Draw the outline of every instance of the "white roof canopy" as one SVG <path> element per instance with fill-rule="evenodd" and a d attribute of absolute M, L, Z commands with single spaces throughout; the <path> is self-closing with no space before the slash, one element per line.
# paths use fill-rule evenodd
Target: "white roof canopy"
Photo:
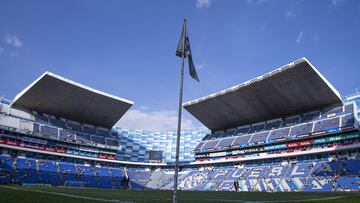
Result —
<path fill-rule="evenodd" d="M 216 93 L 185 103 L 183 107 L 211 130 L 223 130 L 248 124 L 296 114 L 332 105 L 341 104 L 342 101 L 339 93 L 305 57 L 268 73 L 246 82 Z"/>
<path fill-rule="evenodd" d="M 50 72 L 46 72 L 33 82 L 15 97 L 11 104 L 12 107 L 30 112 L 35 111 L 65 118 L 67 119 L 102 127 L 111 128 L 125 113 L 128 109 L 132 106 L 133 102 L 125 99 L 102 92 L 65 78 Z"/>

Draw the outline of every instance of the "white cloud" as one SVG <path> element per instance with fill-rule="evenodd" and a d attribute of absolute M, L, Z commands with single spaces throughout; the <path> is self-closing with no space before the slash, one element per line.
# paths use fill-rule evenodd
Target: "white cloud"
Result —
<path fill-rule="evenodd" d="M 4 37 L 6 43 L 16 48 L 19 48 L 23 46 L 23 44 L 16 35 L 6 35 L 5 38 Z"/>
<path fill-rule="evenodd" d="M 297 39 L 296 40 L 297 43 L 299 44 L 302 40 L 304 33 L 302 32 L 301 31 L 298 35 Z"/>
<path fill-rule="evenodd" d="M 292 3 L 285 12 L 286 13 L 284 13 L 287 18 L 294 18 L 298 16 L 301 12 L 301 7 L 302 1 L 292 1 Z"/>
<path fill-rule="evenodd" d="M 3 54 L 5 49 L 0 47 L 0 56 Z"/>
<path fill-rule="evenodd" d="M 260 4 L 267 3 L 271 3 L 269 2 L 273 3 L 273 0 L 257 0 L 257 3 Z"/>
<path fill-rule="evenodd" d="M 176 130 L 177 126 L 177 111 L 171 111 L 146 111 L 138 109 L 130 109 L 120 120 L 116 125 L 123 128 L 132 129 L 140 129 L 153 131 Z M 193 121 L 188 119 L 182 118 L 182 129 L 190 129 L 195 128 Z"/>
<path fill-rule="evenodd" d="M 252 4 L 254 1 L 257 5 L 258 4 L 271 3 L 269 2 L 273 3 L 273 0 L 247 0 L 248 5 L 249 4 Z"/>
<path fill-rule="evenodd" d="M 331 3 L 333 6 L 339 5 L 341 3 L 345 1 L 343 0 L 332 0 Z"/>
<path fill-rule="evenodd" d="M 139 106 L 140 111 L 141 110 L 145 110 L 144 111 L 149 109 L 149 107 L 147 106 Z"/>
<path fill-rule="evenodd" d="M 289 18 L 294 18 L 298 15 L 297 14 L 294 10 L 289 10 L 285 12 L 285 16 Z"/>
<path fill-rule="evenodd" d="M 199 8 L 206 8 L 210 7 L 211 3 L 211 0 L 197 0 L 196 3 L 196 7 Z"/>
<path fill-rule="evenodd" d="M 196 64 L 195 67 L 196 69 L 200 70 L 204 68 L 206 66 L 203 64 Z"/>

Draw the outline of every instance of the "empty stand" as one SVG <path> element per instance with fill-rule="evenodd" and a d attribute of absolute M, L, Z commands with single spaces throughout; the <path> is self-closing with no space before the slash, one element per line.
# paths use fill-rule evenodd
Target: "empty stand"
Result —
<path fill-rule="evenodd" d="M 44 125 L 42 125 L 41 128 L 40 132 L 46 135 L 54 136 L 57 137 L 58 135 L 58 129 L 56 128 Z"/>
<path fill-rule="evenodd" d="M 263 124 L 257 124 L 251 125 L 251 127 L 249 133 L 253 133 L 258 132 L 264 130 L 265 126 L 265 123 L 261 123 Z"/>
<path fill-rule="evenodd" d="M 289 136 L 290 128 L 284 128 L 280 129 L 272 130 L 270 133 L 268 140 L 276 140 L 286 138 Z"/>
<path fill-rule="evenodd" d="M 231 138 L 227 138 L 221 139 L 219 143 L 217 145 L 216 149 L 217 149 L 221 150 L 220 149 L 230 148 L 231 144 L 234 140 L 236 138 L 232 137 Z"/>
<path fill-rule="evenodd" d="M 250 129 L 250 126 L 241 126 L 243 127 L 239 127 L 237 133 L 237 135 L 240 135 L 249 133 Z"/>
<path fill-rule="evenodd" d="M 267 123 L 265 129 L 266 130 L 270 130 L 279 128 L 282 124 L 282 120 L 275 120 L 277 121 L 272 121 Z"/>
<path fill-rule="evenodd" d="M 290 132 L 290 136 L 293 137 L 295 137 L 301 135 L 308 134 L 312 132 L 313 124 L 314 123 L 305 123 L 307 124 L 303 124 L 297 125 L 291 128 Z"/>
<path fill-rule="evenodd" d="M 266 140 L 270 132 L 268 131 L 264 132 L 262 132 L 253 134 L 249 142 L 250 143 L 260 143 L 260 142 L 264 143 Z"/>
<path fill-rule="evenodd" d="M 218 144 L 220 140 L 211 140 L 207 142 L 206 143 L 202 148 L 204 150 L 211 150 L 215 149 L 216 145 Z"/>
<path fill-rule="evenodd" d="M 76 134 L 73 132 L 66 130 L 60 130 L 60 134 L 59 139 L 62 140 L 70 140 L 74 141 L 75 139 Z"/>
<path fill-rule="evenodd" d="M 236 137 L 233 143 L 232 142 L 232 146 L 236 146 L 238 147 L 242 145 L 247 144 L 249 140 L 251 137 L 251 135 L 244 135 L 242 136 Z"/>
<path fill-rule="evenodd" d="M 316 120 L 320 118 L 320 112 L 314 112 L 310 113 L 304 114 L 302 118 L 301 117 L 301 122 L 308 122 Z"/>
<path fill-rule="evenodd" d="M 340 117 L 336 117 L 334 118 L 322 120 L 315 122 L 314 131 L 314 132 L 318 132 L 323 131 L 334 129 L 338 129 L 340 125 Z"/>

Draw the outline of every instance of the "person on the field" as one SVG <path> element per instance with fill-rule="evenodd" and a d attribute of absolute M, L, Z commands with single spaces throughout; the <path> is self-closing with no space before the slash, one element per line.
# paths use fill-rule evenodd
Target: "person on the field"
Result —
<path fill-rule="evenodd" d="M 125 176 L 125 187 L 126 189 L 130 189 L 130 178 L 127 176 Z"/>
<path fill-rule="evenodd" d="M 234 187 L 236 192 L 238 192 L 239 186 L 239 184 L 237 180 L 235 178 L 234 183 Z"/>

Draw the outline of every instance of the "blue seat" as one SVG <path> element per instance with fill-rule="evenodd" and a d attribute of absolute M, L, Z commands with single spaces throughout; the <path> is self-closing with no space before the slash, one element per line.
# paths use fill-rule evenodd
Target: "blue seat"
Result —
<path fill-rule="evenodd" d="M 220 150 L 221 149 L 230 148 L 233 141 L 234 141 L 235 137 L 231 137 L 229 138 L 225 138 L 221 139 L 216 148 L 216 149 Z"/>
<path fill-rule="evenodd" d="M 268 139 L 269 140 L 276 140 L 286 138 L 289 136 L 290 128 L 281 128 L 283 129 L 279 129 L 273 130 L 271 131 L 269 136 Z"/>
<path fill-rule="evenodd" d="M 290 131 L 290 137 L 296 137 L 300 135 L 309 134 L 312 132 L 313 123 L 305 123 L 307 124 L 303 124 L 297 125 L 292 127 Z"/>
<path fill-rule="evenodd" d="M 40 132 L 43 134 L 52 136 L 57 137 L 58 135 L 58 129 L 56 128 L 44 125 L 42 125 L 41 128 Z"/>
<path fill-rule="evenodd" d="M 334 129 L 338 129 L 340 126 L 340 117 L 336 117 L 334 118 L 322 120 L 315 122 L 314 131 L 315 132 L 319 132 Z"/>
<path fill-rule="evenodd" d="M 91 136 L 91 138 L 92 142 L 101 144 L 105 145 L 106 144 L 105 141 L 105 137 L 95 136 Z"/>
<path fill-rule="evenodd" d="M 353 114 L 349 114 L 344 116 L 343 115 L 341 123 L 341 127 L 353 127 L 355 125 L 355 121 L 354 116 Z"/>
<path fill-rule="evenodd" d="M 261 132 L 253 134 L 250 140 L 249 139 L 249 143 L 265 143 L 266 140 L 270 132 L 268 131 L 264 132 Z"/>
<path fill-rule="evenodd" d="M 251 137 L 251 135 L 250 134 L 246 134 L 246 135 L 239 136 L 235 138 L 234 143 L 233 141 L 232 146 L 236 146 L 238 147 L 242 145 L 247 144 L 249 140 Z"/>
<path fill-rule="evenodd" d="M 208 150 L 212 149 L 211 150 L 215 149 L 216 145 L 218 144 L 220 140 L 209 140 L 211 141 L 207 141 L 206 143 L 202 148 L 202 150 Z"/>

